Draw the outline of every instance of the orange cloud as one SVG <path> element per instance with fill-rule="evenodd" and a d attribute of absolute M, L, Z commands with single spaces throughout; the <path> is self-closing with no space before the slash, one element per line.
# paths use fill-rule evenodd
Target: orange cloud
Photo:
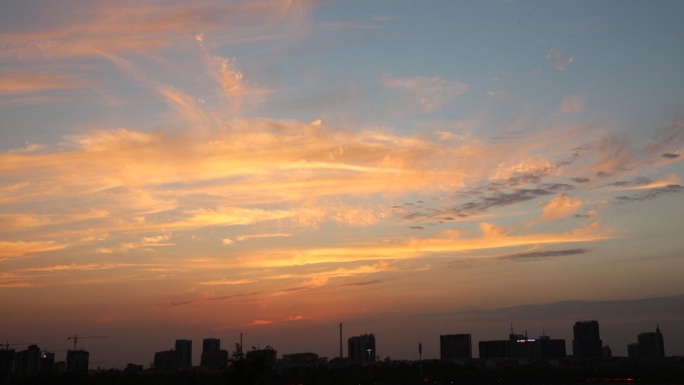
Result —
<path fill-rule="evenodd" d="M 38 92 L 50 90 L 82 87 L 88 84 L 71 81 L 66 76 L 58 75 L 44 75 L 22 74 L 15 74 L 13 75 L 6 75 L 0 76 L 0 95 L 5 94 L 17 94 Z"/>
<path fill-rule="evenodd" d="M 543 206 L 543 215 L 539 220 L 545 221 L 548 220 L 555 220 L 569 216 L 573 214 L 581 207 L 582 203 L 578 198 L 574 198 L 564 194 L 560 194 Z"/>
<path fill-rule="evenodd" d="M 248 324 L 247 326 L 261 326 L 273 324 L 274 322 L 269 320 L 265 320 L 257 319 Z"/>
<path fill-rule="evenodd" d="M 20 257 L 25 255 L 63 249 L 69 245 L 63 244 L 59 244 L 52 241 L 4 241 L 0 240 L 0 260 Z"/>
<path fill-rule="evenodd" d="M 260 258 L 254 258 L 244 262 L 242 267 L 279 267 L 375 260 L 396 260 L 420 258 L 440 253 L 461 252 L 480 250 L 492 250 L 506 247 L 601 241 L 613 238 L 612 231 L 601 227 L 600 223 L 596 222 L 589 226 L 559 233 L 539 233 L 527 235 L 511 235 L 509 230 L 486 223 L 481 224 L 482 235 L 468 238 L 460 237 L 454 238 L 452 233 L 448 232 L 442 233 L 441 237 L 414 239 L 403 242 L 384 244 L 362 244 L 353 247 L 349 246 L 345 247 L 281 251 L 262 252 Z"/>

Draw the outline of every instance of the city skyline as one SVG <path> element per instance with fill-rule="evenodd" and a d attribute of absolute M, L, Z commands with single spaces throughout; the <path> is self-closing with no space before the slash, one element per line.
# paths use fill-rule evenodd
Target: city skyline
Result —
<path fill-rule="evenodd" d="M 246 1 L 147 0 L 134 2 L 26 0 L 0 3 L 0 311 L 0 342 L 35 342 L 49 351 L 70 349 L 69 336 L 109 336 L 77 342 L 106 366 L 121 367 L 129 361 L 144 363 L 169 340 L 219 337 L 230 349 L 243 333 L 246 346 L 277 346 L 280 354 L 311 351 L 330 358 L 339 354 L 339 322 L 346 336 L 374 332 L 380 356 L 414 359 L 421 340 L 425 357 L 439 357 L 439 345 L 429 337 L 470 332 L 475 340 L 499 340 L 512 321 L 517 333 L 547 334 L 572 344 L 572 321 L 599 319 L 603 343 L 623 357 L 638 333 L 661 326 L 667 355 L 684 355 L 684 241 L 684 150 L 683 3 L 679 1 L 581 1 L 553 2 L 508 0 L 461 2 L 268 0 Z"/>
<path fill-rule="evenodd" d="M 431 346 L 436 338 L 436 347 L 439 354 L 431 357 L 422 356 L 422 340 L 416 346 L 417 357 L 397 359 L 401 361 L 415 361 L 419 359 L 449 361 L 454 360 L 524 358 L 539 360 L 574 358 L 582 360 L 612 357 L 648 358 L 661 358 L 679 355 L 665 354 L 665 340 L 659 326 L 655 326 L 655 331 L 642 331 L 635 335 L 637 342 L 629 341 L 621 341 L 626 348 L 627 354 L 615 355 L 610 345 L 603 345 L 598 326 L 599 322 L 595 320 L 583 320 L 575 322 L 572 334 L 572 340 L 553 338 L 544 331 L 536 338 L 526 330 L 521 334 L 517 333 L 512 325 L 507 339 L 487 340 L 472 340 L 471 333 L 447 334 L 429 337 L 426 345 Z M 187 370 L 193 367 L 203 367 L 217 370 L 224 369 L 229 361 L 238 357 L 248 357 L 252 354 L 268 351 L 273 354 L 273 359 L 283 359 L 287 356 L 307 355 L 303 361 L 312 364 L 310 355 L 316 355 L 316 364 L 320 364 L 318 357 L 330 362 L 342 357 L 347 364 L 358 364 L 365 365 L 396 358 L 378 354 L 374 333 L 365 333 L 344 338 L 348 349 L 341 352 L 343 356 L 326 356 L 313 351 L 289 351 L 290 347 L 285 347 L 285 352 L 278 355 L 277 346 L 259 344 L 249 347 L 244 347 L 241 333 L 232 350 L 220 349 L 222 338 L 210 337 L 201 337 L 201 349 L 192 350 L 192 339 L 180 338 L 175 339 L 175 349 L 155 350 L 149 364 L 127 360 L 126 365 L 114 366 L 102 365 L 105 361 L 95 361 L 99 368 L 122 369 L 129 365 L 138 365 L 145 368 L 167 371 Z M 40 350 L 44 356 L 50 354 L 52 363 L 60 361 L 54 350 L 44 350 L 36 343 L 13 343 L 5 345 L 0 345 L 0 350 L 5 352 L 10 351 L 15 355 Z M 90 355 L 88 350 L 74 347 L 74 349 L 56 350 L 63 353 L 67 371 L 84 371 L 81 369 L 69 368 L 69 355 Z M 577 351 L 577 343 L 580 339 L 585 344 L 594 340 L 599 342 L 598 352 L 593 354 L 584 347 Z M 141 350 L 129 347 L 129 357 L 141 357 Z M 80 358 L 71 360 L 80 362 L 71 365 L 83 365 Z M 395 342 L 391 339 L 384 342 L 390 345 Z M 541 352 L 535 344 L 543 344 Z M 2 361 L 2 368 L 7 367 L 7 362 Z M 473 345 L 480 347 L 476 351 Z M 610 353 L 606 356 L 605 349 Z M 487 349 L 486 353 L 481 349 Z M 28 349 L 19 348 L 24 346 Z"/>

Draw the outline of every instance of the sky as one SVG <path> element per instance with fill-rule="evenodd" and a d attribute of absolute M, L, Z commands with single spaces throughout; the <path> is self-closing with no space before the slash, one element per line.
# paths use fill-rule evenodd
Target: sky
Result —
<path fill-rule="evenodd" d="M 509 332 L 566 339 L 567 353 L 572 354 L 572 326 L 577 320 L 598 319 L 604 344 L 623 357 L 638 333 L 661 327 L 667 355 L 684 355 L 684 161 L 684 23 L 684 1 L 325 1 L 303 0 L 211 1 L 62 1 L 10 0 L 0 3 L 0 341 L 9 344 L 35 343 L 62 359 L 78 334 L 78 347 L 91 351 L 91 367 L 122 368 L 129 362 L 148 366 L 156 351 L 173 349 L 175 339 L 193 339 L 194 363 L 198 365 L 202 338 L 218 338 L 230 352 L 243 334 L 245 348 L 272 346 L 281 354 L 310 351 L 333 359 L 339 352 L 339 322 L 346 337 L 374 332 L 379 356 L 417 360 L 420 341 L 424 357 L 439 357 L 439 334 L 471 333 L 473 341 L 506 339 Z"/>

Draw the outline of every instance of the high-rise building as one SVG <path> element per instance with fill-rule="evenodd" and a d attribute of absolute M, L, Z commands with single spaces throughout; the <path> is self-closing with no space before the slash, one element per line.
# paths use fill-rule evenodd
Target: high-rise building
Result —
<path fill-rule="evenodd" d="M 203 339 L 203 349 L 201 355 L 201 366 L 205 368 L 218 369 L 227 367 L 228 361 L 228 351 L 220 349 L 220 339 L 212 338 Z"/>
<path fill-rule="evenodd" d="M 68 350 L 66 358 L 66 368 L 67 372 L 87 372 L 89 367 L 89 352 L 82 350 Z"/>
<path fill-rule="evenodd" d="M 41 352 L 37 345 L 30 345 L 26 350 L 20 351 L 15 355 L 14 369 L 14 373 L 21 376 L 33 376 L 39 373 L 41 369 Z"/>
<path fill-rule="evenodd" d="M 440 356 L 441 360 L 449 360 L 468 359 L 472 358 L 471 334 L 452 334 L 450 335 L 440 335 Z"/>
<path fill-rule="evenodd" d="M 175 341 L 175 348 L 176 354 L 178 358 L 178 369 L 188 369 L 192 367 L 192 341 L 184 339 L 179 339 Z"/>
<path fill-rule="evenodd" d="M 348 339 L 348 352 L 350 360 L 354 363 L 359 364 L 364 364 L 371 363 L 376 361 L 376 342 L 373 334 L 364 334 L 360 336 L 355 336 Z"/>
<path fill-rule="evenodd" d="M 658 325 L 655 332 L 646 332 L 638 334 L 638 343 L 639 357 L 646 358 L 660 358 L 665 357 L 663 336 L 660 330 Z"/>
<path fill-rule="evenodd" d="M 55 354 L 51 352 L 43 352 L 41 356 L 41 370 L 40 368 L 41 373 L 48 374 L 54 374 L 55 372 Z"/>
<path fill-rule="evenodd" d="M 13 373 L 14 367 L 14 362 L 16 354 L 15 355 L 15 350 L 11 349 L 0 349 L 0 378 L 4 378 L 4 375 L 8 375 Z"/>
<path fill-rule="evenodd" d="M 573 333 L 574 337 L 573 342 L 573 356 L 579 358 L 599 358 L 603 356 L 603 346 L 600 337 L 598 321 L 592 320 L 587 321 L 577 321 L 573 328 Z"/>

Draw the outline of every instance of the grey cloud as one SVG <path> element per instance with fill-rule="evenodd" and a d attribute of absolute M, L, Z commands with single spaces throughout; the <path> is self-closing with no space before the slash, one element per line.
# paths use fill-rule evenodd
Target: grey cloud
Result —
<path fill-rule="evenodd" d="M 575 178 L 571 178 L 571 180 L 577 183 L 586 183 L 590 181 L 590 178 L 581 177 L 577 177 Z"/>
<path fill-rule="evenodd" d="M 537 304 L 529 304 L 517 306 L 488 309 L 472 308 L 463 308 L 448 312 L 414 314 L 413 317 L 446 317 L 465 320 L 470 319 L 483 319 L 490 318 L 496 320 L 501 320 L 504 324 L 506 320 L 527 319 L 536 319 L 542 321 L 551 319 L 566 320 L 571 322 L 581 319 L 627 319 L 631 317 L 640 317 L 644 314 L 663 315 L 661 314 L 681 316 L 684 307 L 684 295 L 677 296 L 624 300 L 593 301 L 579 300 L 574 300 Z"/>
<path fill-rule="evenodd" d="M 680 156 L 679 154 L 671 153 L 665 153 L 661 155 L 663 158 L 674 159 L 679 158 Z"/>
<path fill-rule="evenodd" d="M 353 286 L 364 286 L 369 285 L 380 284 L 384 281 L 378 280 L 370 280 L 372 281 L 368 281 L 352 283 L 341 285 L 342 286 L 348 287 Z"/>
<path fill-rule="evenodd" d="M 504 193 L 498 192 L 490 196 L 477 201 L 467 203 L 461 206 L 461 210 L 471 210 L 484 211 L 492 207 L 499 206 L 506 206 L 531 200 L 538 197 L 551 195 L 561 191 L 565 191 L 573 189 L 572 185 L 557 183 L 559 184 L 551 184 L 541 185 L 537 188 L 531 189 L 517 189 L 510 193 Z"/>
<path fill-rule="evenodd" d="M 475 197 L 476 199 L 453 207 L 430 213 L 413 212 L 403 217 L 407 220 L 413 220 L 427 218 L 435 218 L 447 220 L 453 220 L 454 215 L 462 218 L 468 216 L 474 212 L 478 213 L 486 211 L 492 207 L 506 206 L 529 201 L 540 197 L 552 195 L 560 192 L 574 189 L 573 185 L 561 183 L 555 183 L 553 184 L 541 184 L 537 188 L 527 189 L 517 189 L 510 192 L 502 192 L 491 186 L 484 188 L 489 194 L 477 189 L 460 194 L 461 197 Z"/>
<path fill-rule="evenodd" d="M 591 250 L 582 248 L 578 248 L 576 249 L 558 250 L 554 250 L 534 252 L 513 254 L 507 255 L 498 258 L 501 259 L 506 259 L 519 261 L 523 261 L 542 260 L 562 256 L 574 255 L 587 253 Z"/>
<path fill-rule="evenodd" d="M 652 183 L 653 181 L 652 179 L 645 177 L 638 177 L 628 181 L 619 181 L 602 186 L 603 187 L 634 187 L 643 186 Z"/>
<path fill-rule="evenodd" d="M 616 203 L 621 204 L 644 201 L 657 198 L 661 196 L 671 194 L 684 192 L 684 187 L 680 185 L 668 185 L 668 186 L 657 188 L 651 189 L 645 192 L 638 194 L 627 196 L 619 196 L 615 198 Z"/>

